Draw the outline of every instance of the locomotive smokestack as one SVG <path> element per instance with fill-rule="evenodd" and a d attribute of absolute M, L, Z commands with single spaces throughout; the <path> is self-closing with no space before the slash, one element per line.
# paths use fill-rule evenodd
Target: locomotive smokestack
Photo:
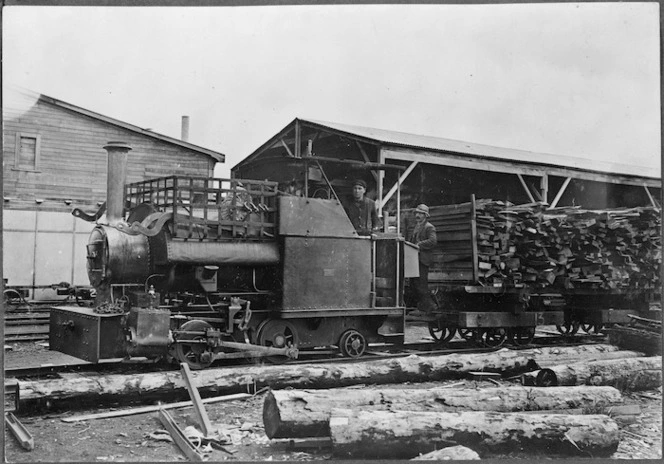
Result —
<path fill-rule="evenodd" d="M 188 142 L 189 136 L 189 116 L 182 116 L 181 131 L 181 140 L 187 142 Z"/>
<path fill-rule="evenodd" d="M 133 148 L 124 142 L 110 141 L 103 147 L 108 152 L 107 168 L 107 196 L 106 215 L 108 223 L 112 225 L 119 223 L 123 220 L 124 201 L 124 186 L 126 181 L 128 152 Z"/>

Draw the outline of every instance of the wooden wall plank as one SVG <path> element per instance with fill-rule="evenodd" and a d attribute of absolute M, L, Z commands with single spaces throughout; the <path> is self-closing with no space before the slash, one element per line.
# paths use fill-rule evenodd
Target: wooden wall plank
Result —
<path fill-rule="evenodd" d="M 103 147 L 109 140 L 122 140 L 134 147 L 129 156 L 128 183 L 166 175 L 185 175 L 207 177 L 212 174 L 214 160 L 207 155 L 139 134 L 41 101 L 25 112 L 14 110 L 5 111 L 3 152 L 4 160 L 4 197 L 20 197 L 25 200 L 28 196 L 61 199 L 82 198 L 90 204 L 105 199 L 107 154 Z M 39 134 L 41 138 L 40 162 L 36 172 L 14 169 L 15 132 Z"/>

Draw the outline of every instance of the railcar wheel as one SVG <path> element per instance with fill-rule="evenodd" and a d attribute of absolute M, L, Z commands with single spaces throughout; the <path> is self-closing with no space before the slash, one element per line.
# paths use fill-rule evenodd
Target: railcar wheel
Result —
<path fill-rule="evenodd" d="M 530 344 L 533 340 L 535 335 L 535 327 L 517 327 L 510 330 L 510 339 L 514 345 L 521 346 Z"/>
<path fill-rule="evenodd" d="M 604 327 L 602 324 L 596 325 L 598 324 L 581 324 L 580 326 L 583 331 L 588 334 L 600 334 Z"/>
<path fill-rule="evenodd" d="M 579 322 L 577 321 L 570 322 L 572 323 L 567 322 L 562 325 L 556 325 L 557 330 L 562 334 L 566 336 L 570 336 L 574 335 L 578 332 L 579 328 Z"/>
<path fill-rule="evenodd" d="M 507 331 L 503 328 L 490 328 L 482 331 L 480 335 L 482 345 L 486 347 L 498 347 L 502 345 L 505 341 L 507 337 Z"/>
<path fill-rule="evenodd" d="M 441 323 L 439 320 L 429 322 L 428 327 L 430 335 L 431 335 L 436 343 L 440 344 L 444 344 L 452 340 L 456 333 L 456 328 L 450 328 Z"/>
<path fill-rule="evenodd" d="M 20 292 L 14 289 L 7 289 L 3 291 L 4 302 L 4 306 L 7 311 L 10 311 L 16 309 L 23 303 L 27 303 L 24 298 Z"/>
<path fill-rule="evenodd" d="M 344 357 L 357 358 L 363 355 L 366 350 L 367 345 L 365 337 L 359 332 L 357 330 L 351 329 L 343 333 L 340 339 L 339 346 L 340 351 Z"/>
<path fill-rule="evenodd" d="M 296 348 L 299 340 L 296 329 L 292 323 L 284 320 L 268 320 L 263 323 L 258 332 L 258 344 L 276 348 L 282 348 L 290 346 Z M 274 363 L 279 363 L 283 362 L 288 358 L 280 356 L 265 356 L 267 360 Z"/>
<path fill-rule="evenodd" d="M 177 338 L 174 348 L 174 357 L 180 362 L 187 363 L 192 370 L 199 370 L 209 367 L 212 363 L 213 353 L 209 351 L 205 336 L 189 334 L 180 334 Z M 179 330 L 184 331 L 197 331 L 195 332 L 205 331 L 212 327 L 208 322 L 197 320 L 192 320 L 184 323 Z"/>
<path fill-rule="evenodd" d="M 473 330 L 474 329 L 464 328 L 458 328 L 457 330 L 459 335 L 464 339 L 468 341 L 470 341 L 474 339 L 475 338 L 475 334 Z"/>

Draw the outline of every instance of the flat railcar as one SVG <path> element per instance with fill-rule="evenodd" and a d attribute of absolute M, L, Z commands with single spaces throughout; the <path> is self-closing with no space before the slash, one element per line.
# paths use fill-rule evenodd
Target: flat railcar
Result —
<path fill-rule="evenodd" d="M 626 230 L 635 243 L 648 242 L 638 250 L 642 254 L 641 269 L 631 262 L 623 240 L 609 237 L 599 224 L 597 236 L 583 230 L 579 232 L 562 219 L 560 236 L 552 226 L 543 204 L 540 209 L 531 205 L 509 206 L 501 202 L 477 201 L 472 195 L 469 203 L 431 207 L 431 221 L 437 228 L 438 245 L 434 252 L 434 261 L 429 270 L 429 286 L 437 304 L 437 310 L 421 318 L 429 323 L 431 335 L 441 343 L 446 343 L 457 334 L 485 346 L 498 346 L 508 340 L 517 345 L 530 343 L 538 325 L 555 325 L 562 335 L 574 335 L 581 328 L 588 333 L 597 333 L 617 323 L 628 323 L 630 314 L 638 314 L 653 319 L 661 319 L 661 311 L 650 311 L 650 306 L 655 300 L 661 257 L 658 251 L 658 241 L 649 229 L 641 236 L 631 228 Z M 630 276 L 626 278 L 625 271 L 607 264 L 611 258 L 629 262 Z M 609 219 L 609 213 L 602 212 L 607 222 L 617 229 L 619 221 Z M 628 211 L 629 216 L 640 215 L 640 211 Z M 602 234 L 607 237 L 607 243 L 599 243 Z M 652 211 L 645 211 L 644 216 L 650 220 Z M 403 229 L 412 228 L 405 219 Z M 568 246 L 573 242 L 577 255 Z M 643 276 L 632 268 L 643 270 Z M 593 218 L 587 223 L 598 224 Z M 584 249 L 593 250 L 585 254 Z"/>

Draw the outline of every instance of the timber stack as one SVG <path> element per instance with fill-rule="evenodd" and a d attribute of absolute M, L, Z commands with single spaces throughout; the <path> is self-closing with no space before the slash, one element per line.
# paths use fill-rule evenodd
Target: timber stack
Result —
<path fill-rule="evenodd" d="M 463 283 L 475 282 L 483 286 L 542 289 L 570 289 L 574 288 L 615 289 L 619 291 L 638 291 L 655 289 L 659 284 L 659 269 L 661 261 L 660 215 L 654 207 L 642 207 L 627 209 L 587 210 L 576 207 L 545 209 L 543 202 L 516 206 L 508 202 L 484 199 L 462 204 L 431 207 L 429 221 L 436 226 L 439 245 L 429 279 L 434 282 Z"/>

